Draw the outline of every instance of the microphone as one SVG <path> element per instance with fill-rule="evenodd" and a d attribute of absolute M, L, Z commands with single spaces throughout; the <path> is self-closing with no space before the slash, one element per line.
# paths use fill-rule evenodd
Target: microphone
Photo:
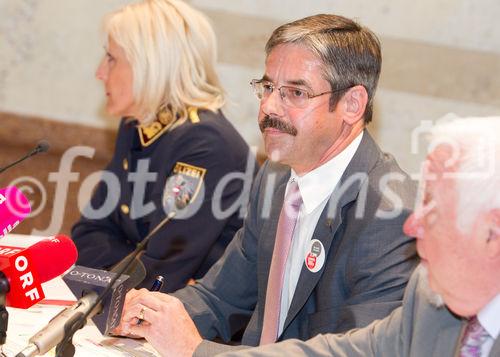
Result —
<path fill-rule="evenodd" d="M 0 241 L 0 270 L 5 276 L 8 283 L 8 291 L 6 295 L 6 306 L 26 309 L 44 299 L 45 297 L 41 284 L 61 275 L 66 271 L 76 262 L 77 256 L 77 252 L 76 247 L 71 239 L 63 235 L 59 235 L 54 237 L 44 239 L 26 247 L 26 243 L 30 243 L 30 239 L 23 239 L 24 243 L 17 238 L 11 237 L 7 237 Z"/>
<path fill-rule="evenodd" d="M 45 140 L 40 140 L 42 141 L 39 141 L 36 147 L 27 154 L 19 159 L 4 167 L 0 168 L 0 173 L 1 173 L 13 166 L 29 158 L 30 157 L 39 153 L 46 152 L 50 147 L 49 143 Z"/>
<path fill-rule="evenodd" d="M 34 154 L 45 152 L 49 151 L 50 145 L 47 140 L 41 140 L 41 142 L 40 140 L 34 150 L 35 151 L 37 151 Z"/>
<path fill-rule="evenodd" d="M 28 200 L 21 191 L 14 186 L 10 186 L 0 190 L 0 238 L 2 238 L 11 231 L 26 217 L 30 214 L 31 210 L 30 204 Z"/>
<path fill-rule="evenodd" d="M 46 327 L 30 338 L 29 343 L 16 357 L 29 357 L 44 354 L 57 345 L 56 350 L 56 356 L 74 355 L 74 347 L 71 341 L 75 332 L 84 326 L 88 318 L 92 318 L 103 309 L 103 303 L 109 294 L 116 290 L 124 280 L 120 280 L 127 271 L 132 276 L 139 276 L 134 271 L 134 265 L 140 264 L 144 270 L 139 279 L 130 280 L 129 286 L 136 286 L 143 280 L 146 274 L 144 267 L 138 259 L 139 254 L 146 248 L 149 241 L 161 228 L 176 216 L 177 212 L 186 208 L 192 200 L 192 195 L 179 195 L 174 186 L 172 190 L 174 199 L 174 206 L 162 221 L 155 226 L 141 242 L 137 245 L 135 250 L 120 261 L 113 269 L 114 277 L 106 283 L 107 287 L 98 294 L 95 290 L 88 292 L 72 306 L 64 310 L 53 318 Z M 94 320 L 99 329 L 108 332 L 114 329 L 113 324 L 105 324 L 103 322 Z M 108 311 L 118 311 L 121 313 L 116 315 L 116 327 L 120 320 L 123 303 L 122 301 L 120 309 L 113 308 Z M 80 274 L 83 267 L 75 267 Z M 111 323 L 115 320 L 111 312 Z M 103 313 L 106 323 L 109 319 Z M 65 282 L 69 279 L 65 276 Z"/>
<path fill-rule="evenodd" d="M 45 327 L 30 338 L 28 346 L 15 356 L 22 357 L 42 355 L 48 352 L 65 338 L 67 329 L 72 326 L 86 315 L 93 320 L 98 329 L 103 335 L 107 335 L 119 324 L 126 293 L 142 282 L 146 275 L 146 270 L 141 261 L 134 259 L 130 267 L 124 271 L 131 275 L 118 274 L 116 267 L 110 271 L 106 271 L 76 266 L 62 278 L 77 297 L 82 296 L 74 305 L 65 309 L 55 316 Z M 100 294 L 111 285 L 111 293 L 100 301 Z M 117 265 L 120 270 L 124 265 Z M 112 281 L 117 277 L 118 278 L 113 284 Z"/>
<path fill-rule="evenodd" d="M 146 275 L 146 271 L 144 266 L 141 261 L 135 260 L 139 263 L 134 265 L 135 272 L 129 274 L 122 274 L 113 285 L 110 293 L 99 303 L 95 311 L 89 315 L 102 334 L 107 335 L 111 333 L 119 324 L 126 293 L 131 289 L 134 288 L 143 281 Z M 103 291 L 115 276 L 117 272 L 99 270 L 76 265 L 72 270 L 65 275 L 63 279 L 72 292 L 77 298 L 84 297 L 88 294 L 93 294 L 92 302 Z"/>

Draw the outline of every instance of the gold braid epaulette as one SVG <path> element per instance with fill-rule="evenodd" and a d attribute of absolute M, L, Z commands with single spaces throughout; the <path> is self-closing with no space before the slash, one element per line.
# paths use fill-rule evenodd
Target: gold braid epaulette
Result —
<path fill-rule="evenodd" d="M 146 125 L 140 125 L 137 127 L 140 140 L 142 146 L 146 147 L 150 145 L 154 142 L 166 132 L 174 125 L 175 121 L 173 117 L 170 112 L 166 111 L 160 111 L 157 116 L 156 120 L 150 124 Z M 193 124 L 199 123 L 200 121 L 198 114 L 198 109 L 190 107 L 188 110 L 188 116 L 190 120 Z"/>

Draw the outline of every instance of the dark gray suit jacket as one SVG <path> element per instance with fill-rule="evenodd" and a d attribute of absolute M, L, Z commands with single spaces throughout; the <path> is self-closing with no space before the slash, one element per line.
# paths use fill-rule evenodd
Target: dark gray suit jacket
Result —
<path fill-rule="evenodd" d="M 444 307 L 438 308 L 431 304 L 429 298 L 429 289 L 423 278 L 423 271 L 419 267 L 413 275 L 406 291 L 403 306 L 395 310 L 391 315 L 384 319 L 373 323 L 365 328 L 352 331 L 344 335 L 335 335 L 331 334 L 318 336 L 306 342 L 295 340 L 290 340 L 280 343 L 242 351 L 235 353 L 224 354 L 224 357 L 234 356 L 245 357 L 264 356 L 268 357 L 289 356 L 325 356 L 348 357 L 389 356 L 400 357 L 447 357 L 458 356 L 460 342 L 465 326 L 464 320 L 452 314 Z M 489 354 L 490 357 L 500 357 L 500 339 L 497 338 Z"/>
<path fill-rule="evenodd" d="M 341 332 L 366 325 L 376 319 L 386 316 L 401 303 L 405 286 L 417 262 L 414 242 L 403 234 L 402 225 L 413 206 L 415 191 L 410 178 L 402 172 L 392 157 L 382 153 L 366 130 L 362 141 L 319 219 L 313 237 L 322 241 L 326 254 L 325 264 L 319 272 L 313 273 L 303 266 L 280 339 L 298 338 L 305 340 L 320 333 Z M 174 295 L 182 300 L 202 336 L 206 339 L 221 338 L 228 341 L 234 333 L 247 325 L 241 344 L 254 346 L 258 345 L 261 333 L 268 275 L 272 256 L 278 219 L 290 170 L 287 166 L 267 162 L 256 177 L 251 194 L 248 216 L 223 256 L 196 285 L 179 290 Z M 231 347 L 204 341 L 195 355 L 211 355 Z M 391 218 L 380 218 L 381 213 L 393 211 L 395 204 L 403 207 Z M 326 185 L 329 177 L 324 177 Z M 385 187 L 384 180 L 390 183 Z"/>

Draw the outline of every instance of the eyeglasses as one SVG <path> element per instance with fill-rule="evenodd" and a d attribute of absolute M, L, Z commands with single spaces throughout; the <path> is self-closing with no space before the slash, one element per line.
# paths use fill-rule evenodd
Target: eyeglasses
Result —
<path fill-rule="evenodd" d="M 328 91 L 317 94 L 310 94 L 308 90 L 290 86 L 283 86 L 276 88 L 274 84 L 268 81 L 257 79 L 253 79 L 250 83 L 255 93 L 259 100 L 267 99 L 272 94 L 275 89 L 277 89 L 284 104 L 291 107 L 302 108 L 306 107 L 310 99 L 327 94 L 344 90 L 350 88 L 350 87 L 338 89 L 333 91 Z"/>

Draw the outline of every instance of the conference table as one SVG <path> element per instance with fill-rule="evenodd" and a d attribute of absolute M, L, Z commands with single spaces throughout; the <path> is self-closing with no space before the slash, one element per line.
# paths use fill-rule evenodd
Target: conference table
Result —
<path fill-rule="evenodd" d="M 28 345 L 29 338 L 46 325 L 59 312 L 77 300 L 60 276 L 59 277 L 41 285 L 46 296 L 44 300 L 28 309 L 22 309 L 7 307 L 9 318 L 6 343 L 3 347 L 4 354 L 8 356 L 14 356 Z M 160 355 L 143 339 L 138 340 L 134 339 L 103 336 L 90 320 L 87 325 L 76 333 L 73 340 L 76 349 L 75 356 L 95 357 L 106 356 L 132 356 L 151 357 Z M 55 356 L 55 348 L 45 354 L 49 356 Z"/>

